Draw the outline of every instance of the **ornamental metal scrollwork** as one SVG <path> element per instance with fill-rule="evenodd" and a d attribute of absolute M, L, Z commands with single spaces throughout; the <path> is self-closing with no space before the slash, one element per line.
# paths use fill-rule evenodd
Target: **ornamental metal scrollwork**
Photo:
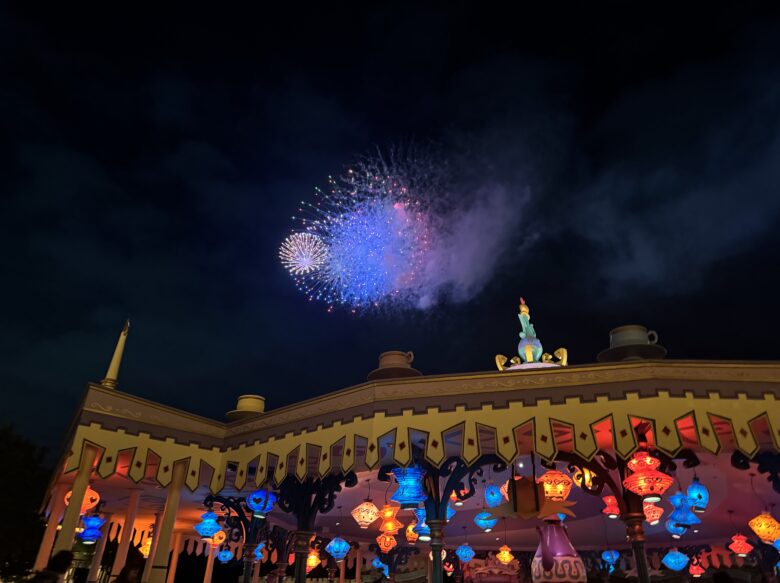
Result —
<path fill-rule="evenodd" d="M 752 460 L 739 451 L 734 451 L 731 457 L 731 463 L 734 468 L 741 470 L 749 470 L 752 463 L 756 464 L 756 471 L 761 474 L 765 474 L 767 481 L 771 483 L 774 490 L 780 494 L 780 454 L 769 451 L 762 451 L 755 455 Z"/>
<path fill-rule="evenodd" d="M 302 482 L 292 475 L 286 476 L 279 486 L 277 502 L 280 509 L 296 517 L 298 529 L 306 531 L 313 530 L 317 513 L 326 513 L 333 509 L 336 499 L 336 494 L 342 490 L 342 484 L 349 489 L 357 484 L 357 477 L 354 472 L 349 472 L 345 475 L 341 473 L 328 475 L 323 478 L 306 477 Z"/>

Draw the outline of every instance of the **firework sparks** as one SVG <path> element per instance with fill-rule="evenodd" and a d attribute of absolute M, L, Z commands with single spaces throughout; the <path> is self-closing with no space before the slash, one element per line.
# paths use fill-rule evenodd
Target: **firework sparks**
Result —
<path fill-rule="evenodd" d="M 290 234 L 282 243 L 279 252 L 279 258 L 286 269 L 294 276 L 299 276 L 311 273 L 325 266 L 329 250 L 320 237 L 311 233 L 303 232 Z"/>

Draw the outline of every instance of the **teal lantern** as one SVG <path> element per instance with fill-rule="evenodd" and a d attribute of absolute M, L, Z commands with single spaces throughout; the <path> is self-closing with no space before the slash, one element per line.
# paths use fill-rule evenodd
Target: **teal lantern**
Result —
<path fill-rule="evenodd" d="M 325 549 L 337 562 L 343 560 L 347 555 L 350 549 L 349 543 L 342 538 L 336 537 L 329 542 Z"/>
<path fill-rule="evenodd" d="M 472 560 L 475 556 L 475 552 L 468 543 L 463 543 L 456 549 L 455 553 L 461 562 L 465 564 Z"/>
<path fill-rule="evenodd" d="M 415 533 L 417 533 L 420 541 L 431 541 L 431 536 L 430 529 L 426 522 L 426 512 L 424 508 L 415 508 L 413 511 L 416 517 L 417 523 L 413 529 Z"/>
<path fill-rule="evenodd" d="M 485 489 L 484 496 L 485 502 L 488 507 L 495 507 L 500 505 L 503 501 L 503 495 L 502 495 L 499 487 L 493 484 L 488 484 Z"/>
<path fill-rule="evenodd" d="M 662 562 L 665 566 L 674 571 L 680 571 L 684 569 L 688 563 L 689 559 L 688 556 L 674 549 L 672 549 L 663 557 Z"/>
<path fill-rule="evenodd" d="M 200 536 L 204 539 L 209 539 L 221 529 L 221 528 L 217 522 L 217 516 L 213 511 L 208 511 L 201 516 L 202 521 L 194 527 Z"/>
<path fill-rule="evenodd" d="M 254 554 L 255 560 L 259 561 L 262 560 L 263 556 L 263 552 L 262 552 L 265 547 L 265 542 L 261 542 L 255 547 Z"/>
<path fill-rule="evenodd" d="M 491 532 L 499 520 L 497 518 L 493 518 L 489 512 L 483 511 L 476 515 L 474 519 L 474 523 L 481 529 L 485 532 Z"/>
<path fill-rule="evenodd" d="M 271 511 L 276 500 L 276 495 L 272 492 L 261 489 L 254 492 L 246 499 L 246 504 L 252 511 L 254 516 L 261 519 L 266 517 L 267 513 Z"/>
<path fill-rule="evenodd" d="M 608 572 L 611 573 L 615 570 L 615 565 L 619 559 L 619 552 L 613 549 L 609 549 L 604 551 L 601 556 L 602 560 L 608 565 Z"/>
<path fill-rule="evenodd" d="M 82 518 L 84 529 L 79 535 L 79 539 L 85 544 L 91 545 L 101 538 L 102 534 L 100 529 L 105 522 L 105 520 L 97 515 L 87 516 Z"/>
<path fill-rule="evenodd" d="M 391 498 L 395 502 L 399 503 L 402 509 L 414 509 L 427 498 L 422 486 L 422 480 L 425 473 L 417 466 L 410 466 L 406 468 L 393 468 L 392 471 L 399 486 Z"/>
<path fill-rule="evenodd" d="M 233 557 L 233 553 L 228 549 L 222 549 L 217 555 L 218 560 L 223 564 L 229 562 Z"/>
<path fill-rule="evenodd" d="M 686 495 L 681 492 L 677 492 L 669 498 L 670 503 L 674 506 L 674 510 L 669 516 L 668 520 L 677 526 L 687 528 L 701 523 L 700 519 L 691 511 L 691 501 Z"/>
<path fill-rule="evenodd" d="M 694 476 L 693 480 L 687 490 L 686 494 L 690 501 L 694 512 L 701 513 L 705 511 L 709 501 L 709 493 L 707 488 L 700 482 L 698 477 Z"/>

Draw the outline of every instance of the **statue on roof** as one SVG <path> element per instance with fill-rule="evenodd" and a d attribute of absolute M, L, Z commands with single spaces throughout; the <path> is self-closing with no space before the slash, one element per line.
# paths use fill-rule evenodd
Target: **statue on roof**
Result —
<path fill-rule="evenodd" d="M 518 318 L 523 329 L 519 334 L 518 355 L 509 360 L 506 356 L 499 354 L 495 357 L 496 366 L 500 371 L 519 368 L 523 366 L 534 365 L 533 368 L 548 366 L 566 366 L 568 362 L 566 348 L 560 348 L 553 353 L 558 360 L 553 362 L 553 355 L 543 352 L 543 347 L 530 320 L 530 309 L 521 296 L 519 307 Z M 506 367 L 507 360 L 511 366 Z"/>

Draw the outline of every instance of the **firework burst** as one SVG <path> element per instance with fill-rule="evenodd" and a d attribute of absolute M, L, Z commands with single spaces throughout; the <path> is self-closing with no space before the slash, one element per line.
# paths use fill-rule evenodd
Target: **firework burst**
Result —
<path fill-rule="evenodd" d="M 325 265 L 328 255 L 328 248 L 317 235 L 307 232 L 291 233 L 282 243 L 279 252 L 279 258 L 286 269 L 294 276 L 300 276 L 308 274 L 320 269 Z"/>

